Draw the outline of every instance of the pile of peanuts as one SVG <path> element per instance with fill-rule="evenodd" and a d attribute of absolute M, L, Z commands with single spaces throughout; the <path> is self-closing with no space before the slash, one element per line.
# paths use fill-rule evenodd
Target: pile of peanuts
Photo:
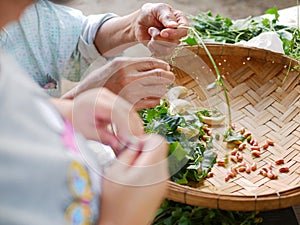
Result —
<path fill-rule="evenodd" d="M 249 149 L 251 154 L 253 158 L 260 158 L 262 150 L 268 150 L 269 146 L 273 146 L 276 144 L 270 140 L 266 140 L 264 144 L 260 146 L 257 140 L 253 139 L 251 132 L 245 132 L 244 127 L 238 132 L 245 137 L 246 142 L 239 142 L 235 143 L 237 147 L 233 149 L 227 159 L 228 160 L 222 159 L 217 160 L 217 166 L 227 167 L 225 162 L 229 160 L 235 164 L 229 168 L 226 175 L 225 180 L 226 182 L 233 178 L 235 178 L 239 172 L 240 173 L 245 172 L 249 174 L 253 171 L 257 171 L 257 164 L 254 162 L 251 164 L 244 162 L 243 150 Z M 273 170 L 274 166 L 269 162 L 268 166 L 262 168 L 259 172 L 262 176 L 267 177 L 270 179 L 278 179 L 278 174 Z M 282 167 L 278 169 L 279 173 L 289 173 L 289 167 Z M 284 165 L 284 159 L 279 159 L 274 162 L 278 166 Z M 213 173 L 211 171 L 207 177 L 213 177 Z"/>

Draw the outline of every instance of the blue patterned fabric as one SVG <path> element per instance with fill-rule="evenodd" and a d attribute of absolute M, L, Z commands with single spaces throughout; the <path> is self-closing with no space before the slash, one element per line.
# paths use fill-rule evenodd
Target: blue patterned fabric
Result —
<path fill-rule="evenodd" d="M 63 76 L 67 79 L 73 81 L 79 81 L 82 76 L 89 65 L 100 56 L 97 51 L 93 43 L 96 33 L 100 26 L 107 20 L 115 16 L 114 14 L 102 14 L 85 17 L 81 11 L 75 9 L 52 3 L 46 0 L 38 0 L 35 4 L 26 9 L 19 22 L 8 25 L 0 35 L 0 47 L 12 55 L 21 66 L 42 88 L 46 89 L 47 93 L 53 96 L 59 96 L 61 93 L 61 79 Z"/>

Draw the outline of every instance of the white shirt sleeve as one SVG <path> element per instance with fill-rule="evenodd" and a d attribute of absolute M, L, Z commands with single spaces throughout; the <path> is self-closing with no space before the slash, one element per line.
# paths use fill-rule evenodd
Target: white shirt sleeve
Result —
<path fill-rule="evenodd" d="M 97 32 L 102 25 L 104 23 L 108 20 L 118 15 L 111 13 L 106 13 L 108 14 L 91 15 L 86 17 L 85 21 L 84 21 L 82 26 L 82 30 L 79 41 L 78 46 L 80 54 L 90 63 L 96 60 L 100 55 L 94 44 L 95 37 Z"/>

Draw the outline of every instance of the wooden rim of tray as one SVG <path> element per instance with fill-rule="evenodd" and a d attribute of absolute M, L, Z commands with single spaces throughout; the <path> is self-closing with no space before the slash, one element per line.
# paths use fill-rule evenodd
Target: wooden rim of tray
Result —
<path fill-rule="evenodd" d="M 211 178 L 205 179 L 204 183 L 196 188 L 169 182 L 168 199 L 187 204 L 220 209 L 245 211 L 278 209 L 300 204 L 300 92 L 300 80 L 299 71 L 293 68 L 298 65 L 298 61 L 292 59 L 282 54 L 262 49 L 228 44 L 206 44 L 217 64 L 221 74 L 226 77 L 225 84 L 229 92 L 234 122 L 239 127 L 244 127 L 251 132 L 258 142 L 262 143 L 268 139 L 275 141 L 275 146 L 263 152 L 260 158 L 253 159 L 250 152 L 245 154 L 246 160 L 249 164 L 254 160 L 257 164 L 258 169 L 250 174 L 240 173 L 234 178 L 228 181 L 224 180 L 226 169 L 215 165 L 212 170 L 215 175 Z M 190 53 L 177 54 L 172 60 L 173 68 L 176 78 L 176 84 L 188 87 L 190 91 L 188 98 L 199 106 L 207 97 L 199 87 L 199 83 L 207 78 L 194 78 L 198 76 L 189 72 L 195 72 L 198 65 L 194 65 L 193 54 L 199 56 L 211 69 L 213 67 L 204 50 L 201 46 L 185 47 Z M 278 179 L 272 180 L 259 174 L 259 170 L 269 163 L 273 163 L 277 158 L 283 158 L 285 162 L 284 166 L 289 167 L 289 173 L 278 173 Z M 218 149 L 218 154 L 229 154 L 227 149 Z M 208 98 L 217 98 L 211 91 Z M 274 166 L 277 173 L 280 166 Z M 222 94 L 217 97 L 222 98 Z"/>

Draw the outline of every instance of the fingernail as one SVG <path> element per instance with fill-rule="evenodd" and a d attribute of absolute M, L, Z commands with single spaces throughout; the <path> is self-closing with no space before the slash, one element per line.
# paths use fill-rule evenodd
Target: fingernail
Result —
<path fill-rule="evenodd" d="M 169 37 L 169 33 L 165 31 L 163 31 L 162 30 L 161 35 L 163 38 L 168 38 Z"/>
<path fill-rule="evenodd" d="M 149 28 L 149 33 L 151 36 L 152 37 L 156 37 L 156 36 L 160 35 L 160 31 L 156 28 L 152 27 Z"/>
<path fill-rule="evenodd" d="M 168 23 L 168 27 L 174 28 L 178 26 L 178 23 L 174 21 L 169 21 Z"/>

